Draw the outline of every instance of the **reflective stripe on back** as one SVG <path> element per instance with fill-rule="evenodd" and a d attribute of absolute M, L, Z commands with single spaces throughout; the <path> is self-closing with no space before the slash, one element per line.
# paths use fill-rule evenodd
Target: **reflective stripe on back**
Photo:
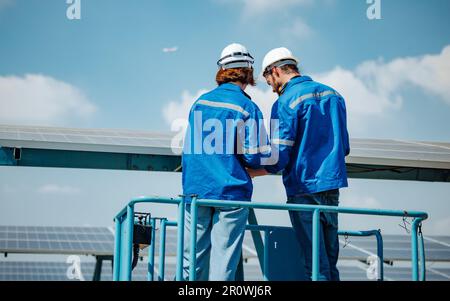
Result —
<path fill-rule="evenodd" d="M 328 90 L 330 91 L 326 91 L 318 93 L 312 93 L 304 95 L 303 95 L 298 98 L 288 106 L 292 109 L 293 109 L 299 104 L 303 101 L 308 99 L 313 98 L 320 99 L 327 96 L 332 95 L 340 96 L 340 94 L 334 91 Z"/>
<path fill-rule="evenodd" d="M 228 103 L 217 102 L 205 100 L 200 100 L 196 102 L 199 104 L 211 107 L 222 108 L 230 109 L 241 113 L 246 117 L 248 117 L 250 114 L 245 110 L 241 107 L 237 105 Z"/>
<path fill-rule="evenodd" d="M 271 143 L 272 142 L 274 144 L 290 146 L 293 146 L 295 142 L 295 141 L 283 139 L 272 139 Z"/>

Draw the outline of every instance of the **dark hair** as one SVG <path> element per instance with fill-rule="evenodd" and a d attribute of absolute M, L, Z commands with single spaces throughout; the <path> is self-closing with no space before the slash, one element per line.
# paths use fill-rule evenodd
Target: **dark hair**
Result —
<path fill-rule="evenodd" d="M 231 82 L 239 82 L 243 84 L 246 84 L 254 86 L 256 85 L 255 80 L 253 74 L 253 68 L 238 68 L 222 69 L 223 68 L 219 69 L 216 75 L 216 81 L 218 85 Z"/>
<path fill-rule="evenodd" d="M 287 64 L 289 65 L 284 65 L 280 67 L 279 67 L 284 73 L 289 74 L 296 73 L 300 73 L 298 68 L 297 66 L 292 64 Z"/>

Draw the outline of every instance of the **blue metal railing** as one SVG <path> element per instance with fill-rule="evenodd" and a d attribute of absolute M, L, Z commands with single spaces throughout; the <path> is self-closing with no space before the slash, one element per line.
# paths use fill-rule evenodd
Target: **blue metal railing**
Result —
<path fill-rule="evenodd" d="M 313 211 L 313 235 L 312 257 L 312 280 L 318 280 L 319 270 L 319 246 L 320 212 L 333 212 L 337 213 L 400 217 L 409 217 L 414 218 L 412 225 L 411 238 L 412 281 L 419 281 L 419 259 L 418 248 L 420 248 L 421 280 L 425 280 L 425 254 L 423 246 L 423 238 L 420 234 L 420 245 L 418 242 L 418 230 L 421 224 L 428 216 L 426 212 L 372 209 L 351 208 L 316 205 L 282 204 L 211 200 L 200 200 L 193 197 L 191 204 L 191 229 L 197 229 L 197 211 L 199 206 L 216 207 L 232 207 L 262 209 L 280 210 L 303 211 Z M 131 280 L 131 268 L 132 238 L 134 219 L 134 206 L 139 203 L 148 203 L 171 204 L 178 205 L 177 259 L 176 280 L 183 280 L 183 260 L 184 216 L 185 202 L 183 198 L 162 198 L 158 197 L 148 198 L 142 197 L 129 202 L 127 206 L 116 215 L 115 219 L 116 225 L 115 254 L 113 280 Z M 190 231 L 190 253 L 189 280 L 195 281 L 195 276 L 196 258 L 195 256 L 197 231 Z M 265 261 L 269 260 L 265 257 Z"/>
<path fill-rule="evenodd" d="M 384 281 L 383 256 L 383 245 L 382 236 L 380 230 L 372 230 L 368 231 L 338 231 L 338 235 L 345 236 L 356 236 L 360 237 L 375 236 L 377 243 L 378 273 L 377 277 L 379 281 Z M 267 280 L 269 262 L 268 261 L 268 234 L 275 229 L 292 229 L 287 227 L 263 225 L 246 225 L 246 230 L 260 232 L 264 232 L 264 250 L 262 271 L 264 280 Z M 165 219 L 161 219 L 160 228 L 159 258 L 159 264 L 158 281 L 164 281 L 165 277 L 165 254 L 166 232 L 166 226 L 177 226 L 176 222 Z M 154 262 L 154 258 L 149 258 L 149 261 Z M 153 252 L 151 256 L 155 256 Z"/>

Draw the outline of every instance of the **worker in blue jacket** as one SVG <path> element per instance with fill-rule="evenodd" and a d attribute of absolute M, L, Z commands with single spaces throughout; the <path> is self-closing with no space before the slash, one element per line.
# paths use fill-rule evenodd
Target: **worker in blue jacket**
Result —
<path fill-rule="evenodd" d="M 264 169 L 257 171 L 250 171 L 252 177 L 269 173 L 273 174 L 283 171 L 283 180 L 289 204 L 301 204 L 338 206 L 339 200 L 339 189 L 348 186 L 345 158 L 350 152 L 349 139 L 346 123 L 346 107 L 343 97 L 332 88 L 314 81 L 309 76 L 301 76 L 297 67 L 298 61 L 286 47 L 274 49 L 267 53 L 263 61 L 263 75 L 267 82 L 279 96 L 272 108 L 271 119 L 271 132 L 270 139 L 272 151 L 278 153 L 278 160 Z M 319 280 L 339 280 L 339 273 L 336 267 L 339 251 L 338 232 L 338 218 L 337 213 L 322 212 L 321 216 L 320 249 L 320 265 Z M 312 260 L 312 211 L 289 211 L 290 218 L 297 237 L 304 252 L 305 268 L 308 277 L 311 278 Z"/>
<path fill-rule="evenodd" d="M 182 158 L 182 176 L 183 192 L 186 203 L 186 228 L 184 258 L 184 278 L 188 279 L 189 263 L 190 202 L 192 196 L 202 199 L 241 201 L 251 201 L 253 187 L 251 178 L 245 168 L 261 168 L 261 158 L 270 151 L 261 111 L 258 107 L 243 90 L 249 85 L 255 85 L 252 65 L 254 60 L 245 47 L 239 44 L 233 43 L 224 49 L 218 62 L 219 69 L 216 75 L 217 88 L 199 97 L 194 103 L 189 114 L 189 124 L 184 142 Z M 196 280 L 234 280 L 241 253 L 245 228 L 248 216 L 248 208 L 216 208 L 199 206 L 198 211 L 198 218 L 196 256 Z"/>

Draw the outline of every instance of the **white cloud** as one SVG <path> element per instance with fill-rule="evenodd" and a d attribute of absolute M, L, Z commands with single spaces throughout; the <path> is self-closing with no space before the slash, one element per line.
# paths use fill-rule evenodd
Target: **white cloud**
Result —
<path fill-rule="evenodd" d="M 415 57 L 398 58 L 386 63 L 381 60 L 368 61 L 361 64 L 353 70 L 349 70 L 339 67 L 327 72 L 313 76 L 315 80 L 331 86 L 340 92 L 345 97 L 349 117 L 348 119 L 350 131 L 360 128 L 367 116 L 380 116 L 388 110 L 399 110 L 405 101 L 401 90 L 410 87 L 418 88 L 431 96 L 437 96 L 450 105 L 450 46 L 446 46 L 440 54 Z"/>
<path fill-rule="evenodd" d="M 268 87 L 264 89 L 257 87 L 250 86 L 246 88 L 246 92 L 251 96 L 252 100 L 256 103 L 263 114 L 265 121 L 265 125 L 267 129 L 269 129 L 269 125 L 271 114 L 272 105 L 273 105 L 277 98 L 277 94 L 272 92 L 272 88 L 266 85 Z"/>
<path fill-rule="evenodd" d="M 163 117 L 167 124 L 171 125 L 175 120 L 182 119 L 188 120 L 189 111 L 191 107 L 195 100 L 199 98 L 203 94 L 207 92 L 207 89 L 202 89 L 193 94 L 191 94 L 188 90 L 183 91 L 181 97 L 181 101 L 170 101 L 163 109 Z"/>
<path fill-rule="evenodd" d="M 409 87 L 413 87 L 433 96 L 436 96 L 450 105 L 450 46 L 446 46 L 440 54 L 415 57 L 398 58 L 388 62 L 377 60 L 363 62 L 353 70 L 342 68 L 338 66 L 331 70 L 320 74 L 312 75 L 313 79 L 333 87 L 343 95 L 346 101 L 348 117 L 348 125 L 350 133 L 360 133 L 368 126 L 367 117 L 383 118 L 386 112 L 399 110 L 405 101 L 402 90 Z M 186 118 L 192 103 L 204 90 L 193 95 L 184 90 L 180 101 L 172 101 L 164 109 L 165 120 L 170 124 L 177 118 Z M 260 108 L 266 119 L 270 119 L 271 108 L 276 98 L 270 87 L 263 88 L 259 87 L 248 87 L 246 91 Z"/>
<path fill-rule="evenodd" d="M 79 89 L 69 84 L 44 75 L 34 74 L 28 74 L 23 77 L 9 76 L 0 76 L 0 123 L 7 123 L 31 124 L 50 125 L 65 125 L 77 119 L 86 119 L 93 115 L 96 110 L 96 108 Z"/>
<path fill-rule="evenodd" d="M 66 185 L 48 184 L 42 186 L 37 189 L 37 192 L 41 194 L 48 194 L 67 195 L 77 194 L 81 191 L 78 188 Z"/>
<path fill-rule="evenodd" d="M 298 5 L 310 4 L 314 1 L 310 0 L 284 0 L 280 1 L 266 0 L 239 0 L 234 2 L 239 2 L 243 4 L 243 10 L 244 16 L 253 16 L 276 12 L 285 10 Z"/>
<path fill-rule="evenodd" d="M 315 2 L 312 0 L 283 0 L 279 1 L 269 0 L 213 0 L 214 2 L 225 5 L 230 5 L 236 10 L 242 11 L 243 17 L 254 17 L 277 12 L 284 12 L 289 10 L 290 8 L 301 5 L 309 5 Z M 329 0 L 324 1 L 328 2 Z"/>
<path fill-rule="evenodd" d="M 281 29 L 281 35 L 285 40 L 289 41 L 293 39 L 297 40 L 296 41 L 305 39 L 309 37 L 313 34 L 313 30 L 309 25 L 305 23 L 305 21 L 299 18 L 297 18 L 293 20 L 293 21 L 290 25 Z"/>

